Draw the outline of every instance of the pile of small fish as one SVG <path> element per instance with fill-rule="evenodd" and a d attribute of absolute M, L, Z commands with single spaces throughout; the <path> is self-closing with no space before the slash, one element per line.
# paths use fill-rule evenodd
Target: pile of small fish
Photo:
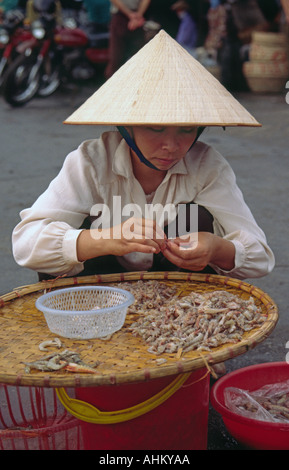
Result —
<path fill-rule="evenodd" d="M 123 287 L 130 290 L 135 296 L 136 301 L 129 309 L 129 313 L 139 313 L 139 318 L 129 327 L 133 335 L 139 335 L 149 345 L 148 352 L 158 355 L 164 353 L 175 353 L 180 352 L 185 353 L 192 350 L 200 350 L 207 351 L 227 343 L 237 343 L 241 341 L 244 333 L 257 327 L 265 321 L 267 317 L 263 314 L 261 309 L 255 305 L 253 298 L 246 300 L 234 294 L 224 290 L 202 293 L 193 292 L 183 297 L 177 297 L 175 288 L 153 281 L 141 286 L 137 283 Z"/>

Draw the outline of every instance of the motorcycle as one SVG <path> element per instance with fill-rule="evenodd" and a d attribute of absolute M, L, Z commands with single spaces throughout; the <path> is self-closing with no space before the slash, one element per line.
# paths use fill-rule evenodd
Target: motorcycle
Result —
<path fill-rule="evenodd" d="M 5 16 L 0 28 L 0 48 L 1 52 L 0 69 L 0 87 L 2 84 L 4 79 L 5 73 L 9 66 L 15 58 L 20 52 L 16 49 L 20 44 L 31 40 L 32 36 L 29 28 L 25 27 L 24 22 L 24 15 L 21 11 L 16 9 L 7 12 Z"/>
<path fill-rule="evenodd" d="M 36 96 L 47 97 L 56 91 L 62 83 L 66 83 L 71 80 L 86 80 L 93 77 L 99 64 L 105 64 L 108 59 L 108 44 L 109 36 L 108 32 L 95 34 L 91 37 L 83 30 L 75 25 L 69 25 L 69 19 L 63 25 L 57 25 L 53 7 L 54 2 L 50 0 L 40 0 L 33 2 L 37 7 L 39 18 L 31 24 L 31 32 L 35 39 L 35 43 L 25 48 L 25 44 L 21 44 L 25 50 L 8 68 L 3 85 L 3 95 L 6 101 L 14 107 L 24 105 Z"/>

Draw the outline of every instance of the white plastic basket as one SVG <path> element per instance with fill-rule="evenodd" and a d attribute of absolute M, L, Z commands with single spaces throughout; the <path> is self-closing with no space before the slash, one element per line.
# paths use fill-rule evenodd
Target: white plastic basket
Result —
<path fill-rule="evenodd" d="M 82 286 L 56 290 L 43 295 L 37 299 L 35 304 L 37 309 L 43 312 L 49 329 L 52 332 L 63 337 L 78 339 L 89 339 L 105 337 L 121 329 L 124 323 L 128 307 L 135 301 L 134 296 L 129 292 L 122 289 L 106 286 Z"/>

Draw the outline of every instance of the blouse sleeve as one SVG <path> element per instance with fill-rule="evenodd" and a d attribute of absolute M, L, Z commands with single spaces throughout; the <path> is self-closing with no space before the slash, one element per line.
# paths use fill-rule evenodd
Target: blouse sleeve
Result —
<path fill-rule="evenodd" d="M 268 244 L 264 233 L 255 220 L 250 210 L 245 202 L 241 191 L 237 185 L 235 175 L 232 169 L 226 160 L 217 152 L 209 147 L 199 165 L 197 178 L 198 184 L 198 192 L 195 202 L 207 208 L 214 217 L 214 232 L 218 235 L 233 242 L 234 243 L 236 252 L 235 257 L 235 267 L 230 271 L 223 271 L 216 266 L 212 266 L 219 274 L 228 275 L 234 277 L 243 279 L 249 277 L 253 278 L 263 276 L 272 271 L 275 263 L 274 255 Z"/>
<path fill-rule="evenodd" d="M 77 238 L 81 232 L 79 228 L 84 220 L 90 213 L 91 208 L 97 199 L 94 193 L 96 184 L 96 177 L 94 168 L 87 154 L 86 155 L 80 147 L 68 155 L 58 176 L 52 181 L 47 189 L 36 201 L 31 208 L 25 209 L 20 213 L 21 221 L 15 228 L 12 235 L 13 254 L 16 262 L 20 265 L 41 272 L 60 275 L 64 274 L 75 275 L 83 269 L 83 264 L 77 260 L 76 245 Z M 86 191 L 82 191 L 85 186 Z"/>

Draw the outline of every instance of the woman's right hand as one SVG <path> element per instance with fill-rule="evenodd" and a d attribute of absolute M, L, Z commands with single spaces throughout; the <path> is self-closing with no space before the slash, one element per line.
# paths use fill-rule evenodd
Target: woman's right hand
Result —
<path fill-rule="evenodd" d="M 109 255 L 122 256 L 131 252 L 154 253 L 159 253 L 165 247 L 166 241 L 166 235 L 157 223 L 150 219 L 132 217 L 124 222 L 116 226 L 106 229 L 95 229 L 85 230 L 80 233 L 77 244 L 77 253 L 79 261 L 83 261 L 100 256 Z"/>
<path fill-rule="evenodd" d="M 110 229 L 110 236 L 113 242 L 112 245 L 113 250 L 112 254 L 119 256 L 132 252 L 155 253 L 159 253 L 164 246 L 166 237 L 166 235 L 156 222 L 150 219 L 131 217 L 121 224 Z"/>

